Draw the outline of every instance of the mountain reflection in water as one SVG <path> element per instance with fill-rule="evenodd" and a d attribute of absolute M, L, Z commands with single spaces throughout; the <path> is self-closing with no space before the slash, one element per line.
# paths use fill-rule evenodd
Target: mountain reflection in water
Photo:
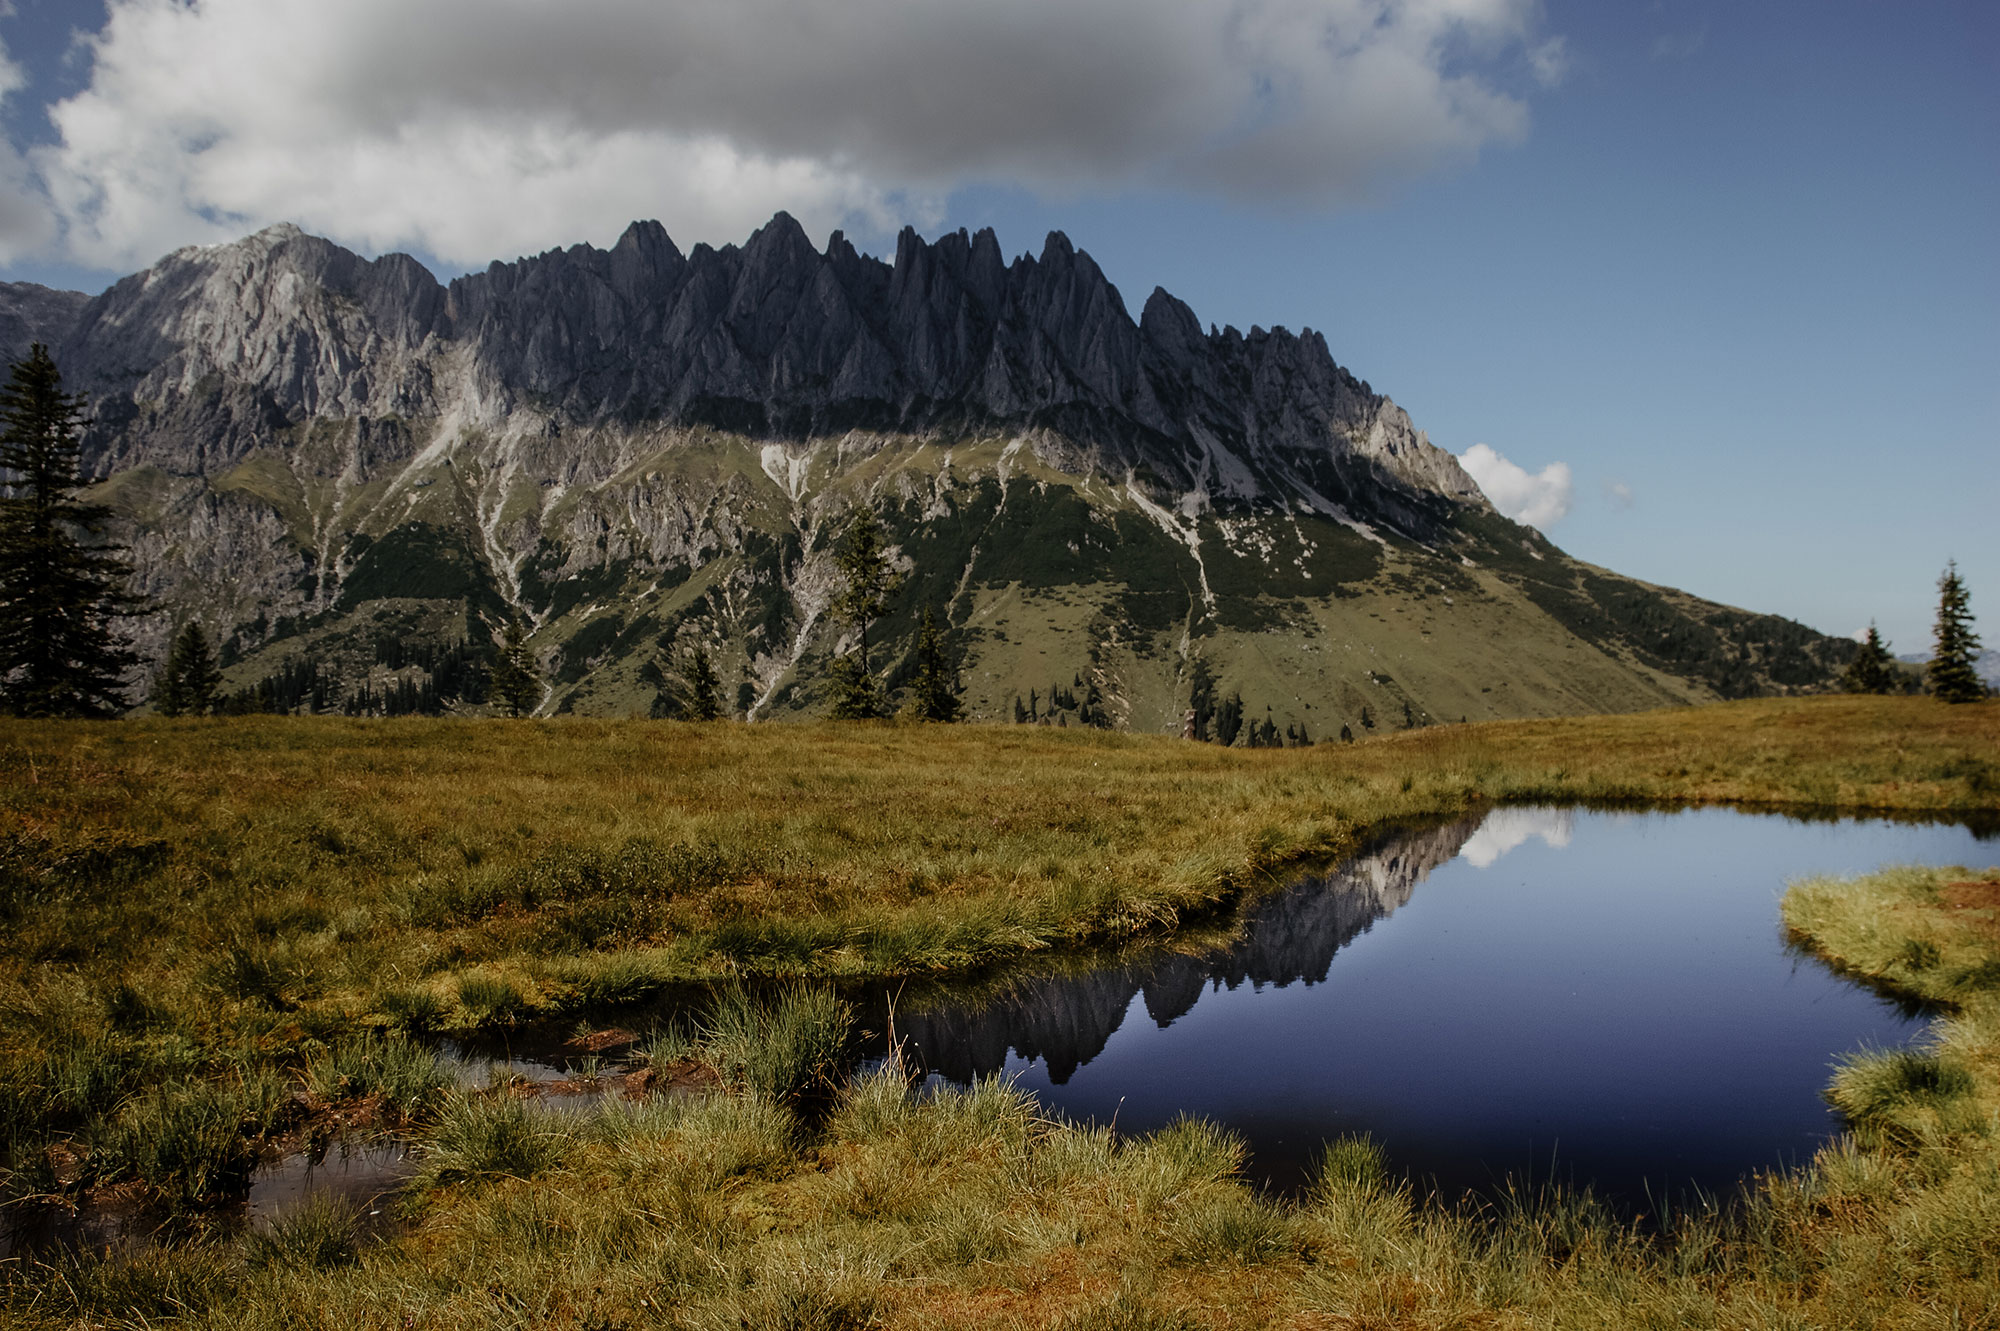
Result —
<path fill-rule="evenodd" d="M 1417 885 L 1440 865 L 1453 859 L 1482 827 L 1475 816 L 1428 830 L 1398 834 L 1343 863 L 1336 872 L 1313 876 L 1256 904 L 1248 913 L 1241 941 L 1219 953 L 1191 956 L 1171 954 L 1082 976 L 1055 976 L 1022 980 L 1007 994 L 977 1009 L 945 1008 L 897 1018 L 897 1031 L 918 1068 L 963 1083 L 1002 1071 L 1012 1055 L 1045 1064 L 1050 1082 L 1065 1085 L 1079 1068 L 1102 1053 L 1127 1016 L 1135 996 L 1142 996 L 1146 1014 L 1162 1029 L 1188 1013 L 1210 987 L 1311 985 L 1326 979 L 1336 952 L 1407 902 Z M 1568 811 L 1522 810 L 1515 811 L 1568 820 Z"/>
<path fill-rule="evenodd" d="M 1921 1029 L 1914 1016 L 1787 950 L 1776 908 L 1786 880 L 1799 874 L 1865 872 L 1887 862 L 1984 863 L 1993 858 L 1966 827 L 1839 819 L 1814 823 L 1715 809 L 1656 814 L 1506 809 L 1387 838 L 1340 866 L 1255 902 L 1233 944 L 1195 955 L 1160 952 L 1085 973 L 1022 975 L 996 997 L 989 988 L 898 1010 L 894 1027 L 915 1067 L 958 1083 L 1005 1073 L 1059 1114 L 1145 1133 L 1185 1113 L 1218 1120 L 1246 1136 L 1253 1179 L 1285 1189 L 1301 1183 L 1320 1144 L 1342 1133 L 1367 1132 L 1383 1142 L 1397 1167 L 1450 1193 L 1552 1172 L 1635 1203 L 1692 1185 L 1725 1195 L 1753 1172 L 1804 1160 L 1840 1126 L 1820 1096 L 1835 1058 L 1862 1045 L 1900 1045 Z"/>

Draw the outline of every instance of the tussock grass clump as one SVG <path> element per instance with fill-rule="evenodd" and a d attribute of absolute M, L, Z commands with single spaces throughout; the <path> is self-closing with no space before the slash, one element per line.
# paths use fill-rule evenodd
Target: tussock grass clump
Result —
<path fill-rule="evenodd" d="M 1931 1049 L 1909 1048 L 1855 1054 L 1841 1060 L 1827 1096 L 1864 1143 L 1907 1146 L 1954 1132 L 1988 1129 L 1971 1098 L 1977 1086 L 1970 1072 L 1949 1057 Z"/>
<path fill-rule="evenodd" d="M 93 1147 L 88 1162 L 97 1181 L 111 1183 L 132 1179 L 143 1183 L 171 1210 L 200 1208 L 220 1196 L 243 1191 L 257 1162 L 259 1142 L 276 1128 L 289 1105 L 289 1089 L 273 1074 L 263 1072 L 224 1082 L 193 1081 L 161 1088 L 129 1102 Z"/>
<path fill-rule="evenodd" d="M 684 1061 L 695 1057 L 699 1048 L 696 1036 L 688 1027 L 679 1022 L 672 1022 L 649 1033 L 639 1043 L 635 1051 L 635 1059 L 640 1065 L 659 1071 L 664 1071 Z"/>
<path fill-rule="evenodd" d="M 1063 1313 L 1047 1324 L 1053 1331 L 1207 1331 L 1209 1324 L 1186 1312 L 1162 1306 L 1156 1301 L 1129 1289 L 1121 1289 L 1112 1298 Z"/>
<path fill-rule="evenodd" d="M 415 1177 L 415 1187 L 427 1189 L 462 1181 L 503 1178 L 527 1179 L 554 1167 L 576 1141 L 576 1127 L 565 1115 L 533 1111 L 525 1102 L 503 1094 L 459 1095 L 447 1097 L 424 1147 L 424 1159 Z"/>
<path fill-rule="evenodd" d="M 444 1026 L 450 1014 L 451 1005 L 431 988 L 416 986 L 398 986 L 383 990 L 376 999 L 376 1009 L 392 1028 L 415 1035 L 428 1034 Z"/>
<path fill-rule="evenodd" d="M 366 1033 L 340 1041 L 308 1062 L 303 1075 L 310 1093 L 324 1101 L 377 1098 L 396 1117 L 415 1117 L 453 1081 L 434 1053 L 397 1034 L 382 1036 Z"/>
<path fill-rule="evenodd" d="M 528 998 L 510 977 L 481 972 L 459 975 L 456 985 L 458 1003 L 471 1024 L 510 1024 L 528 1008 Z"/>
<path fill-rule="evenodd" d="M 726 1080 L 776 1102 L 788 1102 L 832 1086 L 851 1027 L 852 1009 L 827 989 L 810 987 L 788 989 L 772 1000 L 759 1000 L 738 986 L 723 990 L 700 1033 L 701 1050 Z"/>
<path fill-rule="evenodd" d="M 859 1331 L 880 1325 L 878 1314 L 886 1299 L 881 1264 L 844 1253 L 817 1252 L 803 1246 L 775 1255 L 750 1273 L 742 1285 L 731 1290 L 693 1320 L 693 1326 L 721 1331 L 766 1327 L 800 1331 Z"/>
<path fill-rule="evenodd" d="M 326 1271 L 353 1264 L 359 1259 L 358 1210 L 350 1201 L 320 1193 L 293 1210 L 274 1218 L 268 1226 L 251 1231 L 242 1242 L 245 1264 L 254 1271 Z"/>
<path fill-rule="evenodd" d="M 551 977 L 574 991 L 552 1005 L 560 1010 L 599 1011 L 640 1005 L 658 996 L 670 983 L 671 969 L 661 966 L 660 959 L 650 952 L 622 951 L 565 959 L 550 968 Z"/>
<path fill-rule="evenodd" d="M 198 1321 L 229 1301 L 241 1282 L 231 1253 L 221 1245 L 197 1244 L 171 1247 L 155 1246 L 105 1253 L 60 1249 L 41 1256 L 0 1261 L 0 1318 L 13 1331 L 67 1331 L 78 1326 L 156 1327 L 182 1320 Z"/>

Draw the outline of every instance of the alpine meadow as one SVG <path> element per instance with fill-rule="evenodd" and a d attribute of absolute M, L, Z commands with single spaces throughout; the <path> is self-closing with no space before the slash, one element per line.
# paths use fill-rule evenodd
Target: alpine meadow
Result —
<path fill-rule="evenodd" d="M 1993 229 L 1994 19 L 1978 6 L 1578 6 L 1563 0 L 1065 0 L 1060 4 L 654 0 L 0 4 L 0 1325 L 25 1331 L 641 1331 L 1434 1331 L 2000 1327 L 2000 658 L 1992 643 Z"/>

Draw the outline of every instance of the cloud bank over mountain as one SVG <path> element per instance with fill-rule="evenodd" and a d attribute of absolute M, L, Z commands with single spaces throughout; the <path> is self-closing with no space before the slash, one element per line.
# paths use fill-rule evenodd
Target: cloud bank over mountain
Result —
<path fill-rule="evenodd" d="M 710 5 L 634 0 L 198 0 L 110 0 L 108 24 L 90 40 L 87 86 L 50 110 L 61 141 L 31 151 L 41 215 L 0 221 L 0 245 L 57 233 L 72 260 L 128 268 L 182 243 L 219 241 L 282 218 L 371 250 L 408 247 L 467 265 L 611 230 L 635 216 L 658 216 L 676 236 L 722 241 L 783 207 L 815 231 L 935 220 L 950 189 L 978 181 L 1053 193 L 1155 188 L 1191 190 L 1278 206 L 1339 207 L 1527 132 L 1526 92 L 1562 77 L 1564 45 L 1539 33 L 1536 0 L 1035 0 L 979 7 L 950 0 L 855 0 L 837 7 L 759 0 Z"/>

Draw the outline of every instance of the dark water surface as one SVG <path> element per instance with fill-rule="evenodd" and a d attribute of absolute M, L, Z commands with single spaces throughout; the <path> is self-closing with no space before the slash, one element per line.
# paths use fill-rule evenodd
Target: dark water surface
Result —
<path fill-rule="evenodd" d="M 1516 1179 L 1563 1178 L 1636 1206 L 1695 1187 L 1725 1196 L 1755 1171 L 1804 1162 L 1841 1125 L 1820 1095 L 1839 1054 L 1910 1041 L 1925 1021 L 1786 948 L 1777 902 L 1792 877 L 1867 872 L 1891 863 L 1991 865 L 2000 849 L 1963 828 L 1853 819 L 1816 823 L 1716 809 L 1637 814 L 1515 808 L 1398 838 L 1259 904 L 1240 944 L 1205 957 L 1167 957 L 1081 976 L 1023 980 L 1002 1000 L 897 1016 L 918 1064 L 951 1081 L 1004 1072 L 1061 1114 L 1143 1133 L 1189 1113 L 1223 1122 L 1249 1139 L 1252 1177 L 1284 1190 L 1298 1185 L 1320 1144 L 1341 1133 L 1372 1133 L 1398 1168 L 1451 1194 Z"/>

